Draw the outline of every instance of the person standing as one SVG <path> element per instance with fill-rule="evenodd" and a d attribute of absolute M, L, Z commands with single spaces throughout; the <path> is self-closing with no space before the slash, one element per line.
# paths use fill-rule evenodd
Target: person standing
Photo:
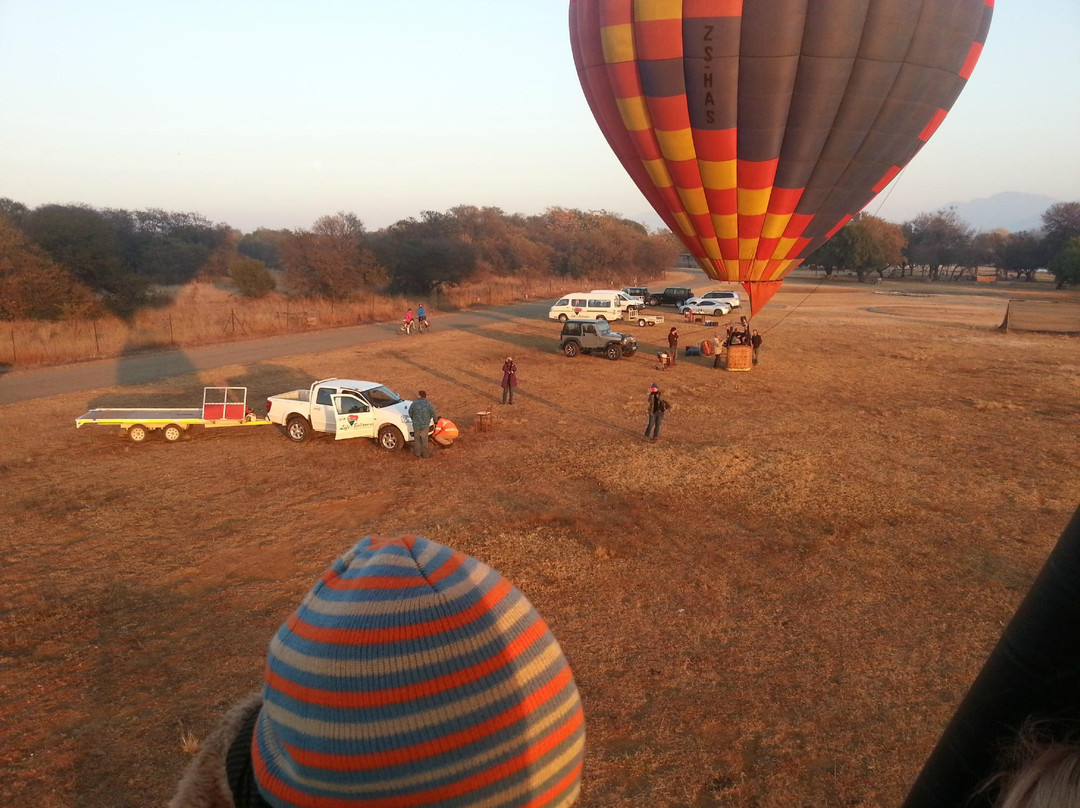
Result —
<path fill-rule="evenodd" d="M 755 366 L 758 362 L 759 349 L 762 343 L 762 338 L 757 329 L 753 329 L 750 341 L 752 348 L 752 362 Z"/>
<path fill-rule="evenodd" d="M 664 413 L 667 407 L 667 403 L 662 399 L 660 390 L 657 384 L 653 383 L 648 398 L 648 405 L 647 409 L 649 418 L 647 427 L 645 433 L 645 438 L 654 440 L 658 439 L 658 437 Z"/>
<path fill-rule="evenodd" d="M 679 335 L 676 327 L 672 327 L 669 331 L 668 335 L 668 339 L 670 358 L 670 364 L 674 366 L 678 348 Z"/>
<path fill-rule="evenodd" d="M 723 337 L 719 331 L 716 336 L 712 338 L 714 357 L 713 369 L 717 369 L 721 367 L 721 359 L 722 355 L 726 349 L 728 336 L 726 333 Z M 730 332 L 730 324 L 729 327 L 729 334 Z"/>
<path fill-rule="evenodd" d="M 439 420 L 433 404 L 429 401 L 425 390 L 419 390 L 417 399 L 413 401 L 409 407 L 409 416 L 413 425 L 414 433 L 413 452 L 415 456 L 427 458 L 432 456 L 429 446 L 429 432 L 430 426 Z"/>
<path fill-rule="evenodd" d="M 518 385 L 516 365 L 511 357 L 507 357 L 502 367 L 503 374 L 501 383 L 502 391 L 502 403 L 513 405 L 514 388 Z"/>

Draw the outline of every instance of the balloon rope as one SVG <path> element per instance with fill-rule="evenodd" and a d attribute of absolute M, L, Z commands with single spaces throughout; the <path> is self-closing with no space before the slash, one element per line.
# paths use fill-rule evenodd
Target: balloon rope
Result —
<path fill-rule="evenodd" d="M 796 310 L 819 288 L 826 278 L 824 275 L 804 298 L 789 311 L 778 321 L 770 326 L 764 333 L 766 334 L 779 325 Z M 752 323 L 752 316 L 749 321 Z"/>

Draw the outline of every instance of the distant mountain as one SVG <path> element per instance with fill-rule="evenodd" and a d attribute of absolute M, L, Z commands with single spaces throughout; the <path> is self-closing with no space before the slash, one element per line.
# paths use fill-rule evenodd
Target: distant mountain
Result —
<path fill-rule="evenodd" d="M 1041 215 L 1046 209 L 1060 200 L 1041 195 L 1016 192 L 1001 192 L 990 197 L 961 202 L 950 203 L 949 207 L 955 207 L 960 218 L 977 230 L 984 231 L 1003 229 L 1013 232 L 1036 229 L 1042 226 Z"/>

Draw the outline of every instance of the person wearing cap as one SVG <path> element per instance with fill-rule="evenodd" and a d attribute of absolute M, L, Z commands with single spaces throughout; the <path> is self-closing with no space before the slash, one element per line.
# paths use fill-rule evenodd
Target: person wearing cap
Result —
<path fill-rule="evenodd" d="M 502 367 L 502 379 L 501 383 L 502 391 L 502 404 L 513 404 L 513 400 L 514 388 L 518 385 L 516 365 L 511 357 L 507 357 Z"/>
<path fill-rule="evenodd" d="M 413 452 L 416 457 L 430 458 L 431 454 L 429 446 L 429 430 L 431 425 L 437 423 L 438 417 L 433 404 L 429 401 L 425 390 L 419 390 L 417 399 L 410 404 L 408 412 L 413 426 L 414 433 Z"/>
<path fill-rule="evenodd" d="M 234 704 L 188 765 L 168 808 L 295 808 L 387 806 L 479 806 L 568 808 L 579 796 L 585 733 L 583 710 L 572 672 L 554 636 L 523 594 L 495 570 L 458 551 L 420 537 L 364 538 L 326 571 L 270 642 L 261 690 Z"/>
<path fill-rule="evenodd" d="M 667 403 L 662 399 L 660 390 L 657 384 L 652 384 L 648 398 L 648 405 L 647 409 L 649 418 L 644 437 L 647 439 L 657 440 L 659 433 L 664 413 L 667 407 Z"/>

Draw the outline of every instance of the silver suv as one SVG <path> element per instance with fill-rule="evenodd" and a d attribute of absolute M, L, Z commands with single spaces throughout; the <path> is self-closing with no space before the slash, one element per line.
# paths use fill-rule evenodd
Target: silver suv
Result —
<path fill-rule="evenodd" d="M 737 291 L 723 290 L 709 292 L 701 296 L 701 299 L 711 300 L 716 299 L 728 302 L 733 309 L 741 306 L 741 300 Z"/>
<path fill-rule="evenodd" d="M 636 338 L 613 331 L 607 321 L 587 319 L 571 319 L 563 323 L 560 339 L 560 348 L 566 356 L 573 357 L 581 353 L 588 354 L 598 350 L 613 361 L 623 356 L 630 356 L 638 349 Z"/>

